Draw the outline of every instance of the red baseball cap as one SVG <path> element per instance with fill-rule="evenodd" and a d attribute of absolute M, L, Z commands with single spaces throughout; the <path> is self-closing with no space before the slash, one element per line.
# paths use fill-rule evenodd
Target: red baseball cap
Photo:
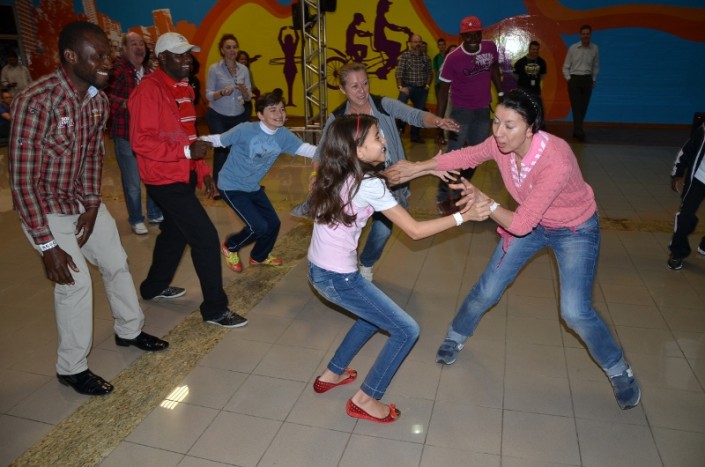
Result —
<path fill-rule="evenodd" d="M 477 17 L 473 16 L 469 16 L 464 18 L 461 22 L 460 27 L 460 34 L 471 32 L 482 31 L 483 29 L 481 21 Z"/>

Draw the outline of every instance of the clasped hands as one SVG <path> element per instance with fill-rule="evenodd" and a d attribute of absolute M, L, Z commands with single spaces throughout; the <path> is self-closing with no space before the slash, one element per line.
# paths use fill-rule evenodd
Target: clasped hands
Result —
<path fill-rule="evenodd" d="M 193 160 L 199 160 L 204 158 L 208 155 L 208 151 L 213 148 L 213 143 L 206 139 L 213 136 L 209 135 L 208 137 L 203 137 L 191 143 L 189 147 L 191 158 Z M 205 192 L 207 197 L 212 199 L 217 193 L 217 188 L 214 183 L 213 179 L 210 175 L 206 175 L 203 180 Z"/>
<path fill-rule="evenodd" d="M 449 181 L 455 180 L 455 183 L 449 183 L 450 189 L 461 191 L 461 198 L 454 204 L 460 208 L 459 211 L 465 220 L 479 221 L 483 221 L 488 219 L 490 215 L 490 205 L 492 201 L 488 196 L 478 189 L 463 177 L 459 177 L 457 172 L 453 171 L 446 172 Z"/>
<path fill-rule="evenodd" d="M 460 212 L 465 220 L 482 221 L 486 220 L 490 215 L 489 207 L 492 202 L 490 198 L 467 180 L 459 176 L 459 172 L 454 170 L 448 171 L 425 169 L 419 167 L 419 164 L 405 160 L 401 160 L 385 170 L 383 173 L 389 185 L 393 186 L 405 183 L 419 176 L 430 174 L 436 176 L 442 180 L 449 183 L 450 188 L 461 192 L 461 198 L 455 204 L 460 207 Z"/>

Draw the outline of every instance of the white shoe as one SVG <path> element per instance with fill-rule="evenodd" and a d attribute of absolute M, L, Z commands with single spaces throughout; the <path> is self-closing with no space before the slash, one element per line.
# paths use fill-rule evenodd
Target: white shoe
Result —
<path fill-rule="evenodd" d="M 133 232 L 138 235 L 145 235 L 149 233 L 149 231 L 145 224 L 142 222 L 130 226 L 131 227 Z"/>
<path fill-rule="evenodd" d="M 372 282 L 373 280 L 373 272 L 372 267 L 366 267 L 360 264 L 359 268 L 359 272 L 362 276 L 362 277 L 368 281 Z"/>

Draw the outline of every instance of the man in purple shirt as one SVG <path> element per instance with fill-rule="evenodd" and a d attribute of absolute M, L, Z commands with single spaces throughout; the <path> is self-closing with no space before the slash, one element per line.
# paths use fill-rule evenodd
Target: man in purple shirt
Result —
<path fill-rule="evenodd" d="M 483 28 L 479 18 L 470 15 L 461 21 L 460 28 L 461 45 L 446 55 L 439 77 L 440 82 L 437 115 L 444 116 L 450 95 L 452 107 L 450 118 L 461 124 L 459 132 L 450 134 L 446 151 L 458 149 L 470 145 L 477 145 L 489 136 L 490 128 L 490 104 L 492 100 L 491 85 L 494 84 L 500 98 L 504 95 L 501 91 L 501 77 L 499 67 L 497 46 L 491 41 L 482 39 Z M 446 183 L 440 180 L 437 196 L 437 205 L 440 212 L 445 215 L 458 209 L 451 202 L 451 193 Z M 475 169 L 468 169 L 460 173 L 469 181 Z"/>

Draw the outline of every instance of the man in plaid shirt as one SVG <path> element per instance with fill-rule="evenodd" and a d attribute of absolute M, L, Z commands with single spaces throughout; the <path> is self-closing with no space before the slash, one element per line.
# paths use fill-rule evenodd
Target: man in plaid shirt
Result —
<path fill-rule="evenodd" d="M 419 109 L 424 109 L 428 95 L 429 88 L 433 80 L 433 71 L 431 61 L 424 51 L 422 38 L 414 33 L 411 37 L 409 50 L 402 53 L 400 59 L 399 64 L 396 70 L 396 79 L 399 92 L 399 100 L 405 103 L 411 99 L 414 108 Z M 410 137 L 412 142 L 423 143 L 420 133 L 420 128 L 412 126 Z M 405 124 L 398 121 L 400 130 L 403 130 Z"/>
<path fill-rule="evenodd" d="M 114 220 L 101 201 L 101 177 L 104 152 L 103 132 L 108 116 L 108 97 L 100 90 L 106 86 L 111 65 L 111 49 L 105 33 L 96 25 L 86 22 L 73 22 L 64 27 L 59 38 L 60 68 L 37 81 L 15 98 L 12 107 L 13 120 L 10 139 L 10 179 L 14 206 L 18 213 L 26 236 L 42 257 L 47 278 L 55 283 L 55 308 L 58 337 L 58 361 L 56 367 L 58 381 L 85 395 L 104 395 L 114 390 L 112 385 L 88 369 L 87 358 L 91 348 L 93 325 L 92 283 L 87 262 L 97 265 L 103 276 L 107 296 L 114 318 L 115 342 L 121 346 L 134 346 L 149 352 L 168 348 L 167 342 L 142 332 L 144 318 Z"/>
<path fill-rule="evenodd" d="M 116 158 L 121 172 L 121 178 L 129 222 L 134 233 L 140 235 L 148 234 L 148 230 L 144 223 L 141 198 L 141 184 L 136 157 L 129 143 L 129 113 L 127 107 L 127 101 L 131 93 L 143 77 L 151 71 L 148 67 L 143 65 L 146 55 L 146 47 L 143 37 L 135 32 L 128 32 L 123 36 L 121 51 L 122 55 L 116 59 L 113 71 L 113 76 L 108 93 L 112 124 L 110 128 L 110 133 L 114 141 Z M 150 224 L 159 224 L 163 219 L 161 210 L 147 193 L 147 216 Z"/>

